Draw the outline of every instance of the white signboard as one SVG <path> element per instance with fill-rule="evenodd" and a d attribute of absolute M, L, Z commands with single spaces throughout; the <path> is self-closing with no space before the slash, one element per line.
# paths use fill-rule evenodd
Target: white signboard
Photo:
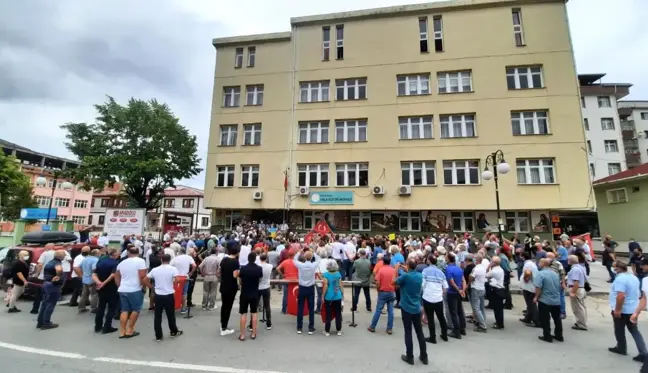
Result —
<path fill-rule="evenodd" d="M 145 215 L 145 209 L 108 209 L 106 210 L 104 231 L 107 232 L 110 241 L 118 241 L 122 240 L 124 235 L 128 235 L 132 234 L 141 235 L 144 229 Z"/>

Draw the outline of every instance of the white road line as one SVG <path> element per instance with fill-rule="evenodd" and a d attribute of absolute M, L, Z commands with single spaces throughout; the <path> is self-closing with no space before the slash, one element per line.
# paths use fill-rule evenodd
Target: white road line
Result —
<path fill-rule="evenodd" d="M 63 352 L 43 349 L 34 348 L 30 347 L 0 342 L 0 347 L 18 351 L 35 354 L 74 359 L 85 359 L 86 356 L 79 354 Z"/>
<path fill-rule="evenodd" d="M 165 362 L 131 360 L 121 359 L 102 357 L 97 358 L 93 358 L 94 361 L 112 363 L 131 365 L 155 367 L 161 368 L 183 370 L 189 370 L 206 372 L 227 373 L 282 373 L 280 372 L 257 370 L 241 369 L 226 367 L 211 366 Z"/>

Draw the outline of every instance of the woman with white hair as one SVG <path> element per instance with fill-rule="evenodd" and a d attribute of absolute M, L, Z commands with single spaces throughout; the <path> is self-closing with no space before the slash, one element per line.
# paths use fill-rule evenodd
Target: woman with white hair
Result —
<path fill-rule="evenodd" d="M 332 319 L 335 317 L 337 335 L 342 336 L 342 308 L 341 310 L 342 298 L 341 276 L 337 262 L 333 260 L 327 260 L 327 271 L 322 275 L 323 279 L 323 283 L 324 305 L 326 313 L 325 328 L 324 334 L 329 337 Z"/>

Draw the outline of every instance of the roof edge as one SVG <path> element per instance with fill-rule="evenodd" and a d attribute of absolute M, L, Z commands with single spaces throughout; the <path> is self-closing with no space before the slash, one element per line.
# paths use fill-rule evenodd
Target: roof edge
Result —
<path fill-rule="evenodd" d="M 272 42 L 289 41 L 293 34 L 289 31 L 286 32 L 279 32 L 273 33 L 257 34 L 237 36 L 216 38 L 212 39 L 212 45 L 217 48 L 222 47 L 235 45 L 242 44 L 248 44 L 264 42 Z"/>
<path fill-rule="evenodd" d="M 618 179 L 615 179 L 607 181 L 605 180 L 606 178 L 596 181 L 591 185 L 596 188 L 597 187 L 608 185 L 621 183 L 629 181 L 631 181 L 644 178 L 648 178 L 648 173 L 640 173 L 642 174 L 634 175 Z"/>

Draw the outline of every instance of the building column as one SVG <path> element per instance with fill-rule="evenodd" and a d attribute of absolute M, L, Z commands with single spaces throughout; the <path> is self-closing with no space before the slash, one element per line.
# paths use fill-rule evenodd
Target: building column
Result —
<path fill-rule="evenodd" d="M 45 163 L 46 157 L 42 157 L 41 160 L 40 165 L 41 167 L 45 167 Z"/>

